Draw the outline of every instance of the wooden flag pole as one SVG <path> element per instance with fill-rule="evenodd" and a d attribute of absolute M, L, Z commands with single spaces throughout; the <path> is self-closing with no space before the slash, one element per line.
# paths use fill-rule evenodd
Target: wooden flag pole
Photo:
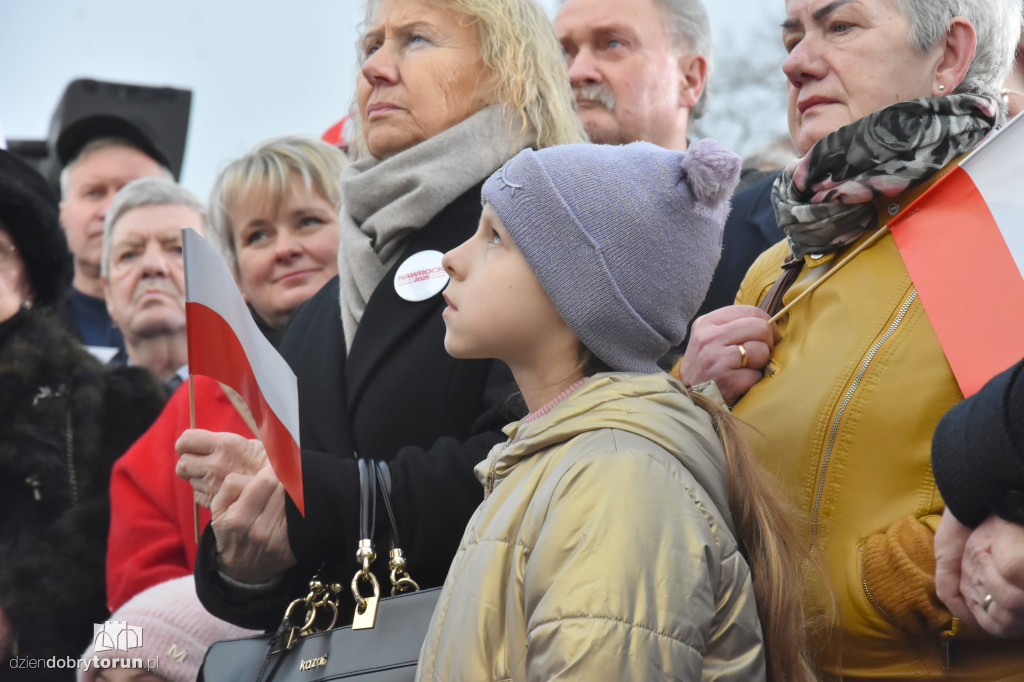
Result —
<path fill-rule="evenodd" d="M 889 232 L 889 226 L 885 225 L 877 230 L 873 235 L 850 253 L 841 261 L 835 265 L 826 273 L 795 298 L 772 317 L 770 318 L 769 323 L 775 323 L 783 316 L 799 301 L 811 293 L 820 286 L 850 261 L 858 254 L 877 242 Z"/>
<path fill-rule="evenodd" d="M 196 429 L 195 412 L 194 387 L 193 376 L 190 372 L 188 379 L 189 395 L 189 399 L 190 429 Z M 200 525 L 199 514 L 200 516 L 199 504 L 194 499 L 193 503 L 194 519 L 194 530 L 195 540 L 198 546 L 200 540 Z"/>

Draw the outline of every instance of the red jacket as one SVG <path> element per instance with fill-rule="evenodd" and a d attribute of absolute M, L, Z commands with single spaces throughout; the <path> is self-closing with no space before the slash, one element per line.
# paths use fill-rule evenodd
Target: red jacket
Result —
<path fill-rule="evenodd" d="M 184 382 L 173 395 L 156 421 L 114 465 L 110 486 L 111 508 L 111 525 L 107 553 L 106 579 L 108 608 L 113 612 L 136 594 L 156 584 L 193 573 L 197 548 L 194 531 L 192 487 L 174 473 L 178 457 L 174 449 L 175 440 L 190 426 L 188 382 Z M 195 412 L 197 428 L 238 434 L 248 438 L 255 437 L 218 382 L 207 377 L 195 376 Z M 200 507 L 200 528 L 204 528 L 210 521 L 210 510 Z"/>

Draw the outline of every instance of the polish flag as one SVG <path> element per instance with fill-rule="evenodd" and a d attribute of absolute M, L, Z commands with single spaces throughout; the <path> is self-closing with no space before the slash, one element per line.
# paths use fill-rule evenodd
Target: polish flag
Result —
<path fill-rule="evenodd" d="M 183 246 L 186 286 L 186 304 L 189 372 L 193 374 L 208 376 L 232 388 L 242 396 L 252 413 L 271 464 L 278 478 L 302 514 L 304 509 L 301 469 L 297 380 L 289 366 L 257 327 L 224 260 L 198 233 L 189 228 L 183 228 Z"/>
<path fill-rule="evenodd" d="M 989 379 L 1024 358 L 1024 186 L 1024 127 L 1019 116 L 989 137 L 953 169 L 890 222 L 891 231 L 952 370 L 965 397 L 977 392 Z"/>

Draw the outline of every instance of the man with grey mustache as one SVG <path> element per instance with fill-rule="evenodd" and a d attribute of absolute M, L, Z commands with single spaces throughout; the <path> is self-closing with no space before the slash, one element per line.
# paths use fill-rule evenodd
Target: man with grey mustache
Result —
<path fill-rule="evenodd" d="M 567 57 L 570 82 L 576 97 L 580 119 L 592 141 L 605 144 L 622 144 L 642 140 L 677 150 L 686 150 L 688 122 L 702 115 L 708 102 L 705 88 L 711 74 L 713 47 L 708 19 L 700 0 L 635 0 L 627 3 L 620 0 L 565 0 L 554 19 L 554 29 Z"/>
<path fill-rule="evenodd" d="M 713 69 L 713 45 L 708 17 L 700 0 L 563 0 L 552 25 L 566 55 L 570 83 L 576 97 L 578 116 L 593 143 L 622 144 L 643 140 L 676 150 L 688 148 L 688 123 L 705 113 L 708 96 L 706 91 Z M 773 175 L 733 197 L 732 211 L 724 229 L 722 257 L 715 271 L 709 291 L 696 316 L 733 303 L 745 271 L 761 252 L 782 238 L 769 199 Z"/>
<path fill-rule="evenodd" d="M 128 364 L 148 367 L 173 390 L 187 377 L 187 350 L 184 273 L 182 253 L 181 226 L 192 227 L 202 234 L 205 229 L 205 209 L 202 203 L 188 191 L 166 178 L 148 177 L 132 181 L 119 190 L 105 217 L 102 245 L 101 276 L 103 295 L 112 320 L 121 330 L 124 337 Z"/>

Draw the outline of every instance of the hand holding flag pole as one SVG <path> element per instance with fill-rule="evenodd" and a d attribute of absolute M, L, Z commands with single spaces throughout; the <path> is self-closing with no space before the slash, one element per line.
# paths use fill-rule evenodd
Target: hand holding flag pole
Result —
<path fill-rule="evenodd" d="M 794 305 L 814 291 L 837 272 L 857 255 L 876 243 L 889 232 L 889 228 L 886 224 L 880 228 L 871 236 L 840 261 L 834 265 L 821 277 L 813 283 L 804 291 L 787 304 L 768 320 L 769 323 L 775 323 L 791 310 Z"/>
<path fill-rule="evenodd" d="M 185 266 L 187 328 L 191 427 L 195 428 L 194 401 L 191 376 L 197 374 L 208 376 L 235 390 L 245 402 L 254 418 L 269 461 L 276 475 L 300 512 L 304 514 L 299 430 L 297 382 L 291 369 L 257 327 L 224 260 L 196 231 L 182 227 L 183 254 Z M 198 507 L 196 507 L 196 530 L 198 542 Z"/>

